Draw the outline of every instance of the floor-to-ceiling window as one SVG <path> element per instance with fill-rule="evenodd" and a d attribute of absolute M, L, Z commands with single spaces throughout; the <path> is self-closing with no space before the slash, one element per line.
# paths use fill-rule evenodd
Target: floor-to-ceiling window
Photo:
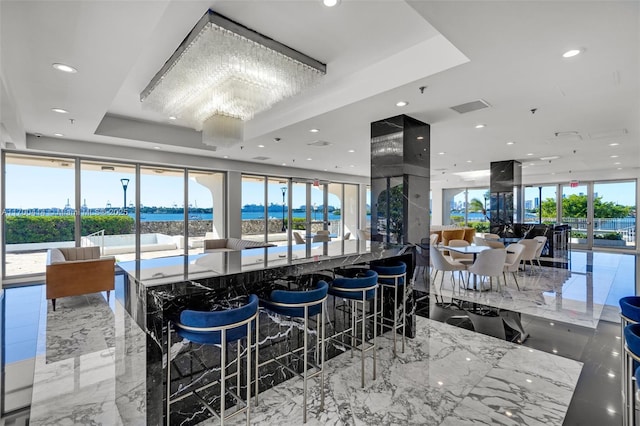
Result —
<path fill-rule="evenodd" d="M 286 225 L 288 216 L 287 200 L 288 192 L 288 179 L 273 177 L 267 177 L 267 187 L 266 191 L 267 197 L 267 235 L 267 242 L 272 244 L 281 245 L 285 245 L 288 243 L 287 234 L 287 229 Z"/>
<path fill-rule="evenodd" d="M 342 208 L 342 204 L 344 189 L 343 184 L 333 183 L 327 184 L 327 218 L 328 224 L 327 226 L 331 233 L 334 234 L 339 238 L 343 238 L 345 234 L 345 227 Z"/>
<path fill-rule="evenodd" d="M 241 234 L 243 239 L 249 239 L 257 241 L 266 241 L 266 220 L 268 216 L 268 210 L 265 204 L 266 192 L 266 178 L 263 176 L 242 175 L 242 229 Z"/>
<path fill-rule="evenodd" d="M 203 245 L 203 240 L 221 238 L 224 234 L 225 213 L 224 208 L 224 197 L 225 177 L 224 173 L 198 170 L 188 170 L 188 177 L 188 247 L 190 253 L 200 252 Z"/>
<path fill-rule="evenodd" d="M 557 214 L 556 207 L 556 201 L 557 185 L 535 185 L 531 186 L 526 186 L 524 192 L 524 223 L 540 223 L 551 224 L 556 223 Z"/>
<path fill-rule="evenodd" d="M 57 157 L 32 156 L 6 153 L 4 163 L 4 251 L 4 277 L 12 277 L 44 273 L 46 265 L 46 253 L 48 248 L 75 246 L 76 185 L 75 180 L 75 160 L 71 158 Z"/>
<path fill-rule="evenodd" d="M 443 190 L 443 225 L 449 225 L 472 226 L 480 232 L 489 232 L 489 207 L 490 197 L 488 188 L 453 188 Z"/>
<path fill-rule="evenodd" d="M 140 168 L 140 258 L 147 259 L 180 254 L 184 252 L 185 218 L 185 169 L 145 166 Z M 128 256 L 122 256 L 123 259 Z"/>
<path fill-rule="evenodd" d="M 135 233 L 136 167 L 132 165 L 89 160 L 82 160 L 80 177 L 81 187 L 81 205 L 80 209 L 81 227 L 81 246 L 100 246 L 102 255 L 118 255 L 123 252 L 116 249 L 128 245 L 130 254 L 135 254 Z"/>
<path fill-rule="evenodd" d="M 593 202 L 594 216 L 592 233 L 594 246 L 626 248 L 636 248 L 636 181 L 622 181 L 620 182 L 594 182 L 593 187 Z"/>

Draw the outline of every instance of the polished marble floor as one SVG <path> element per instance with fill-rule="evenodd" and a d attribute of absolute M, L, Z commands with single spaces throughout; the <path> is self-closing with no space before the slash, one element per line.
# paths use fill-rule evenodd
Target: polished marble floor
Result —
<path fill-rule="evenodd" d="M 451 292 L 451 283 L 445 280 L 442 297 L 482 298 L 482 302 L 499 309 L 522 308 L 521 320 L 530 337 L 522 344 L 518 345 L 424 318 L 418 318 L 418 337 L 410 339 L 406 353 L 394 359 L 391 354 L 388 336 L 380 338 L 379 380 L 368 382 L 364 392 L 359 389 L 359 363 L 345 355 L 329 361 L 326 410 L 319 414 L 316 403 L 310 406 L 309 424 L 619 424 L 619 371 L 617 302 L 620 297 L 634 293 L 637 273 L 637 256 L 606 253 L 573 252 L 571 271 L 545 268 L 539 276 L 518 275 L 522 295 L 516 291 L 512 280 L 499 292 Z M 4 291 L 3 317 L 5 378 L 13 366 L 29 361 L 35 370 L 30 424 L 47 425 L 82 424 L 134 424 L 128 415 L 121 416 L 115 405 L 115 382 L 118 372 L 114 357 L 114 331 L 125 312 L 114 299 L 107 305 L 103 296 L 66 298 L 63 307 L 53 314 L 44 301 L 42 285 Z M 253 420 L 258 424 L 300 424 L 301 410 L 300 383 L 294 381 L 261 394 L 261 405 L 253 409 Z M 311 400 L 317 400 L 318 386 L 311 386 Z M 4 418 L 5 424 L 16 424 L 15 415 Z"/>

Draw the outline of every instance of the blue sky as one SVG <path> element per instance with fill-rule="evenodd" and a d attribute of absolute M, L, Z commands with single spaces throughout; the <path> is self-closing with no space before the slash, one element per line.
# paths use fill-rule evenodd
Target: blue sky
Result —
<path fill-rule="evenodd" d="M 68 198 L 72 205 L 74 201 L 74 169 L 68 169 L 26 166 L 6 164 L 6 206 L 10 208 L 63 208 Z M 105 207 L 108 201 L 115 208 L 123 207 L 123 191 L 120 178 L 130 178 L 130 183 L 127 192 L 127 204 L 135 201 L 134 174 L 86 171 L 82 172 L 82 191 L 81 200 L 92 208 Z M 181 177 L 142 174 L 142 205 L 147 206 L 183 206 L 183 182 Z M 635 182 L 623 182 L 621 183 L 597 183 L 594 189 L 606 201 L 612 201 L 624 205 L 635 205 Z M 189 204 L 209 209 L 212 205 L 212 197 L 208 189 L 190 179 L 189 190 Z M 242 204 L 262 204 L 264 184 L 259 182 L 244 182 Z M 268 185 L 268 203 L 282 204 L 281 184 L 275 182 Z M 305 184 L 293 184 L 293 206 L 297 207 L 305 204 Z M 576 188 L 571 188 L 567 183 L 563 190 L 564 195 L 586 193 L 586 186 L 580 185 Z M 312 187 L 311 205 L 322 205 L 322 191 Z M 469 189 L 469 200 L 476 198 L 482 200 L 486 189 Z M 543 187 L 543 199 L 555 196 L 555 185 Z M 531 199 L 538 196 L 538 188 L 526 188 L 525 199 Z M 330 193 L 328 204 L 339 208 L 340 203 L 338 197 Z M 464 200 L 464 191 L 455 197 L 455 201 Z"/>
<path fill-rule="evenodd" d="M 63 208 L 68 199 L 72 206 L 74 202 L 74 169 L 69 169 L 27 166 L 6 164 L 6 206 L 10 208 Z M 114 209 L 122 207 L 124 200 L 124 193 L 120 179 L 125 178 L 131 179 L 127 191 L 127 204 L 135 203 L 135 174 L 82 170 L 81 204 L 86 201 L 89 208 L 104 208 L 109 201 Z M 141 201 L 143 206 L 183 206 L 183 179 L 178 176 L 143 174 L 141 178 Z M 212 207 L 212 196 L 208 189 L 190 179 L 189 188 L 189 203 L 193 206 L 208 208 Z M 244 182 L 242 204 L 262 204 L 264 183 L 256 182 Z M 282 204 L 281 184 L 275 183 L 268 185 L 268 203 Z M 293 184 L 293 206 L 305 205 L 305 184 Z M 312 188 L 311 205 L 322 205 L 322 190 Z M 329 205 L 340 206 L 339 198 L 329 193 Z"/>

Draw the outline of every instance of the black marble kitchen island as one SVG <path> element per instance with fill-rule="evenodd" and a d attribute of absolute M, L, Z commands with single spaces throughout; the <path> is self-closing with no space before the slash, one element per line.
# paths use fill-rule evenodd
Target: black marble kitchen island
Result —
<path fill-rule="evenodd" d="M 121 411 L 130 411 L 130 404 L 145 407 L 147 424 L 166 424 L 165 416 L 167 352 L 166 329 L 167 321 L 184 309 L 206 301 L 213 303 L 241 298 L 249 294 L 267 295 L 273 287 L 320 279 L 331 280 L 335 270 L 398 258 L 408 263 L 408 274 L 413 268 L 413 255 L 411 247 L 356 240 L 251 249 L 240 251 L 208 253 L 117 263 L 124 276 L 124 288 L 116 294 L 131 317 L 145 333 L 144 338 L 128 339 L 124 328 L 123 348 L 117 351 L 116 358 L 122 356 L 116 387 L 117 402 Z M 283 324 L 261 311 L 259 335 L 261 363 L 290 347 L 290 343 L 283 344 L 279 336 L 297 332 L 295 325 L 289 324 L 290 330 L 282 330 Z M 172 407 L 171 424 L 195 424 L 207 417 L 206 412 L 198 403 L 187 399 Z M 218 361 L 213 349 L 203 347 L 196 352 L 201 368 L 197 373 L 192 370 L 174 383 L 172 372 L 171 393 L 191 380 L 194 375 L 205 375 L 214 370 Z M 132 353 L 136 354 L 146 370 L 146 383 L 135 384 L 139 398 L 132 398 L 134 385 L 128 382 L 126 357 L 131 357 Z M 260 369 L 260 392 L 290 378 L 291 374 L 276 369 L 276 365 Z M 325 320 L 328 325 L 327 336 L 339 334 L 345 327 L 340 309 L 336 310 L 333 298 L 329 296 L 327 314 Z M 414 331 L 413 303 L 408 290 L 407 312 L 410 337 Z M 169 359 L 174 359 L 182 344 L 179 340 L 172 339 Z M 326 353 L 328 358 L 343 352 L 344 348 L 329 346 Z M 217 396 L 214 385 L 208 398 L 215 404 Z M 141 386 L 146 391 L 141 395 Z"/>

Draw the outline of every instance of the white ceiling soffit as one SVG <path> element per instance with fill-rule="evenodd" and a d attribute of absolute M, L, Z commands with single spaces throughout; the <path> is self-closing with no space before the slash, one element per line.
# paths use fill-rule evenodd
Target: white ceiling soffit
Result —
<path fill-rule="evenodd" d="M 26 132 L 37 133 L 42 128 L 54 128 L 59 132 L 72 137 L 84 138 L 93 133 L 112 103 L 115 95 L 134 64 L 152 41 L 150 35 L 167 7 L 168 1 L 93 1 L 89 2 L 69 1 L 2 1 L 1 29 L 3 73 L 11 84 L 17 107 L 23 119 Z M 78 73 L 70 75 L 52 70 L 51 65 L 55 62 L 74 64 L 79 68 Z M 54 106 L 68 110 L 69 114 L 58 114 L 50 112 Z M 49 37 L 38 37 L 43 34 Z"/>
<path fill-rule="evenodd" d="M 279 1 L 243 2 L 219 2 L 212 6 L 213 10 L 246 26 L 327 64 L 327 74 L 317 86 L 282 102 L 245 123 L 245 142 L 260 136 L 337 109 L 469 61 L 453 45 L 435 31 L 431 25 L 402 0 L 380 2 L 360 1 L 342 3 L 338 14 L 314 1 L 283 2 Z M 158 41 L 147 45 L 118 92 L 109 110 L 110 114 L 152 121 L 166 121 L 167 117 L 142 109 L 138 95 L 207 9 L 206 2 L 174 2 L 169 5 L 150 38 Z"/>

